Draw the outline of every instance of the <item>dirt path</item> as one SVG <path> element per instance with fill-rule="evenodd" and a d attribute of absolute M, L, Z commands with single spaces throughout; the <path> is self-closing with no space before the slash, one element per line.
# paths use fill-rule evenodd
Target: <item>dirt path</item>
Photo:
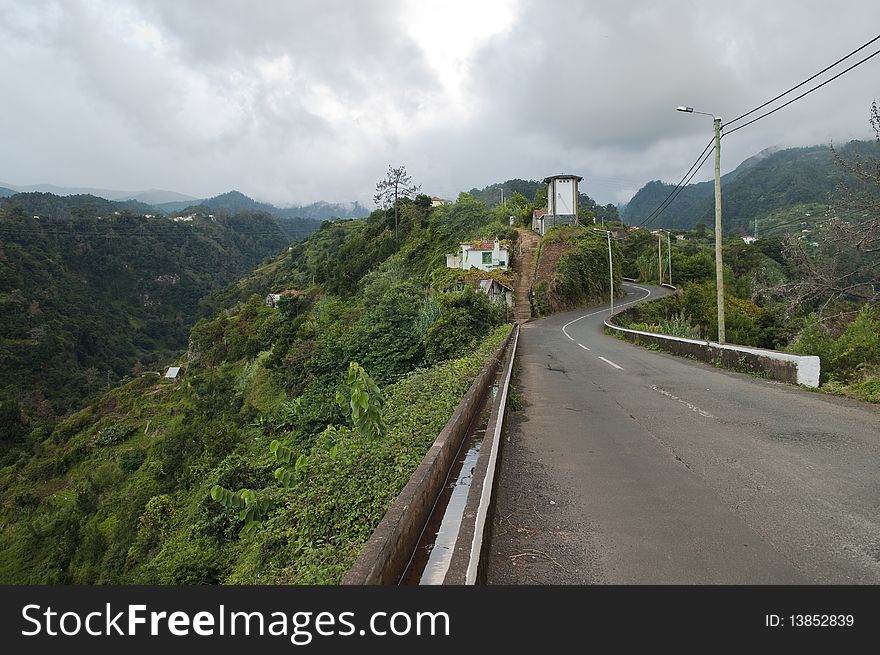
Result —
<path fill-rule="evenodd" d="M 518 227 L 519 238 L 515 269 L 516 277 L 514 292 L 515 305 L 514 310 L 515 319 L 519 324 L 528 321 L 531 317 L 531 311 L 529 299 L 529 293 L 533 281 L 534 261 L 541 238 L 532 230 Z"/>

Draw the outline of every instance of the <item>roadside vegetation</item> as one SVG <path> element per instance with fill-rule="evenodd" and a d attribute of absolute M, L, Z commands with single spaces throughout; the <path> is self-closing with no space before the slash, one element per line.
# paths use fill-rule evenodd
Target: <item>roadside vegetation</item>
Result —
<path fill-rule="evenodd" d="M 843 180 L 829 207 L 816 222 L 815 207 L 802 208 L 802 216 L 795 218 L 785 231 L 778 231 L 749 244 L 736 237 L 726 239 L 723 248 L 727 342 L 821 357 L 821 389 L 871 402 L 880 402 L 880 213 L 880 163 L 873 159 L 835 152 Z M 692 231 L 676 231 L 671 250 L 673 282 L 680 290 L 675 295 L 632 308 L 617 319 L 620 324 L 639 330 L 704 339 L 717 339 L 713 238 L 703 224 Z M 641 280 L 655 282 L 659 280 L 658 237 L 643 231 L 627 233 L 623 247 L 625 272 Z M 880 120 L 875 103 L 870 121 L 880 143 Z M 661 238 L 664 278 L 667 282 L 668 261 L 665 235 Z"/>

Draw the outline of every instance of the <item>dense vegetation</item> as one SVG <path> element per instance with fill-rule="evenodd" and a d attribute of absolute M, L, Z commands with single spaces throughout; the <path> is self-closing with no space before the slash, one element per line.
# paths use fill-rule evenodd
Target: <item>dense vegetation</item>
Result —
<path fill-rule="evenodd" d="M 264 264 L 215 298 L 225 307 L 190 330 L 183 381 L 173 385 L 148 374 L 135 377 L 53 426 L 33 428 L 25 437 L 27 452 L 8 458 L 0 472 L 2 531 L 0 535 L 0 580 L 7 582 L 118 583 L 337 582 L 422 456 L 488 356 L 508 332 L 500 310 L 466 284 L 446 293 L 432 288 L 432 280 L 443 278 L 444 256 L 461 241 L 496 235 L 512 240 L 517 236 L 481 203 L 463 194 L 455 203 L 432 209 L 428 197 L 399 203 L 400 241 L 395 241 L 393 211 L 375 211 L 369 218 L 328 223 L 282 256 Z M 349 398 L 371 409 L 376 400 L 381 388 L 381 420 L 370 430 L 346 402 Z M 350 382 L 351 361 L 359 362 L 372 382 Z M 269 291 L 291 290 L 272 308 L 262 301 Z"/>
<path fill-rule="evenodd" d="M 185 347 L 189 329 L 210 304 L 204 298 L 291 241 L 275 219 L 266 216 L 242 214 L 193 215 L 182 221 L 130 212 L 135 203 L 115 203 L 90 196 L 61 197 L 37 193 L 16 195 L 0 202 L 0 368 L 0 400 L 6 412 L 22 411 L 19 427 L 3 435 L 3 442 L 23 436 L 22 431 L 33 422 L 43 422 L 81 404 L 85 398 L 123 377 L 166 362 L 170 356 Z"/>
<path fill-rule="evenodd" d="M 809 260 L 820 259 L 827 248 L 841 240 L 839 225 L 832 219 L 812 234 L 761 239 L 749 245 L 738 239 L 726 240 L 723 247 L 727 342 L 819 356 L 821 361 L 821 382 L 826 390 L 880 403 L 880 309 L 875 299 L 862 299 L 855 288 L 843 293 L 816 289 L 816 282 L 804 269 L 802 257 L 805 251 Z M 714 265 L 714 249 L 707 238 L 692 232 L 671 247 L 673 281 L 680 289 L 675 295 L 630 309 L 619 321 L 635 329 L 702 339 L 717 339 L 717 316 Z M 659 277 L 657 238 L 642 231 L 629 235 L 624 249 L 628 271 L 640 280 L 656 282 Z M 841 275 L 851 284 L 868 270 L 851 266 Z M 854 264 L 861 258 L 856 247 L 849 253 L 836 253 L 839 257 Z M 667 248 L 663 241 L 664 280 L 668 269 Z M 810 298 L 799 292 L 805 285 L 814 291 Z"/>
<path fill-rule="evenodd" d="M 572 226 L 562 226 L 548 231 L 541 244 L 538 256 L 536 277 L 532 292 L 533 313 L 538 316 L 608 300 L 610 288 L 608 241 L 605 234 L 582 225 Z M 612 258 L 615 290 L 619 293 L 621 289 L 622 259 L 618 243 L 612 240 Z"/>
<path fill-rule="evenodd" d="M 832 196 L 841 180 L 857 186 L 861 183 L 856 176 L 845 173 L 837 164 L 834 152 L 826 145 L 764 152 L 745 161 L 733 171 L 722 177 L 722 195 L 725 232 L 738 235 L 753 234 L 755 218 L 759 220 L 759 229 L 777 224 L 774 220 L 767 221 L 774 213 L 791 211 L 794 206 L 814 204 L 814 215 L 822 215 L 832 201 Z M 709 181 L 686 186 L 651 226 L 685 230 L 693 229 L 698 223 L 714 225 L 714 183 Z M 652 213 L 667 197 L 675 186 L 653 180 L 640 189 L 625 207 L 623 218 L 629 225 L 638 225 Z M 852 141 L 839 148 L 838 153 L 845 158 L 880 158 L 880 143 L 868 141 Z"/>

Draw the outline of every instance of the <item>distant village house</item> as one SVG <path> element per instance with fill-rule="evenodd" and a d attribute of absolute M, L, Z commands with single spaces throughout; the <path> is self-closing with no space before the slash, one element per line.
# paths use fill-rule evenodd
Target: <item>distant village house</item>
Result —
<path fill-rule="evenodd" d="M 164 376 L 164 379 L 173 382 L 178 382 L 180 379 L 181 371 L 181 367 L 173 366 L 168 368 L 168 369 Z"/>
<path fill-rule="evenodd" d="M 459 268 L 465 270 L 476 268 L 480 270 L 487 271 L 499 269 L 506 270 L 509 263 L 508 247 L 501 245 L 497 237 L 492 241 L 484 241 L 478 244 L 470 244 L 466 243 L 460 244 L 460 252 L 446 255 L 448 268 Z"/>
<path fill-rule="evenodd" d="M 269 293 L 265 299 L 265 306 L 275 308 L 277 308 L 279 302 L 283 297 L 292 296 L 300 296 L 305 294 L 305 291 L 289 289 L 290 290 L 284 290 L 277 293 Z"/>
<path fill-rule="evenodd" d="M 431 207 L 435 207 L 446 204 L 449 204 L 450 201 L 436 196 L 431 196 Z"/>

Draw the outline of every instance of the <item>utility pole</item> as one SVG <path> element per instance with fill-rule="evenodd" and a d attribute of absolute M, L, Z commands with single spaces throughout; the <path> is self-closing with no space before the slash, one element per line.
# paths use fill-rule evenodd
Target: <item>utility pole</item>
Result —
<path fill-rule="evenodd" d="M 722 251 L 722 206 L 720 172 L 721 116 L 714 117 L 715 143 L 715 249 L 716 271 L 718 330 L 718 344 L 725 344 L 725 317 Z"/>
<path fill-rule="evenodd" d="M 597 228 L 590 228 L 596 231 L 605 232 L 608 245 L 609 268 L 610 308 L 610 314 L 613 315 L 614 311 L 614 288 L 613 263 L 611 241 L 611 230 L 600 230 Z"/>
<path fill-rule="evenodd" d="M 663 277 L 662 254 L 662 233 L 658 235 L 658 260 L 659 278 L 659 282 L 661 286 L 663 283 Z"/>
<path fill-rule="evenodd" d="M 613 264 L 611 244 L 611 233 L 610 230 L 606 232 L 608 243 L 609 265 L 610 287 L 610 315 L 613 315 L 614 311 L 614 293 L 613 280 L 614 282 L 613 273 Z"/>
<path fill-rule="evenodd" d="M 680 106 L 675 109 L 681 112 L 712 116 L 714 125 L 715 145 L 715 250 L 716 272 L 716 290 L 718 321 L 718 343 L 725 343 L 725 323 L 724 290 L 722 252 L 722 216 L 720 170 L 720 147 L 722 123 L 722 118 L 706 112 L 695 111 L 693 107 L 685 106 Z"/>
<path fill-rule="evenodd" d="M 758 219 L 759 218 L 755 217 L 755 223 L 754 236 L 756 240 L 758 236 Z"/>
<path fill-rule="evenodd" d="M 668 283 L 671 287 L 672 283 L 672 275 L 671 252 L 671 241 L 670 234 L 671 233 L 667 232 L 667 250 L 668 272 Z"/>

